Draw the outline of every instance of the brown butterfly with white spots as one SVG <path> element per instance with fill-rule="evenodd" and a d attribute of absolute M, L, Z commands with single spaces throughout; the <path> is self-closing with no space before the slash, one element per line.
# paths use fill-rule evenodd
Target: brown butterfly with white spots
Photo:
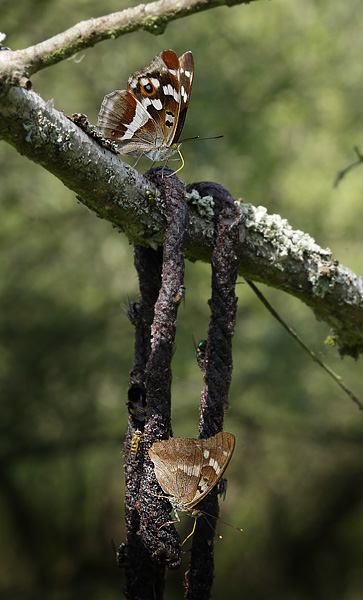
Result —
<path fill-rule="evenodd" d="M 179 139 L 185 120 L 190 98 L 194 73 L 194 61 L 192 52 L 188 51 L 178 58 L 174 50 L 165 50 L 156 56 L 149 66 L 132 74 L 128 80 L 127 90 L 117 90 L 106 96 L 103 101 L 98 118 L 97 128 L 103 137 L 113 140 L 122 155 L 139 157 L 145 156 L 153 161 L 167 160 L 175 152 L 180 152 L 181 143 Z"/>
<path fill-rule="evenodd" d="M 155 442 L 149 450 L 149 456 L 154 465 L 155 476 L 164 492 L 168 495 L 168 499 L 173 507 L 177 520 L 179 520 L 177 509 L 198 517 L 200 511 L 194 507 L 210 492 L 219 481 L 228 465 L 233 453 L 235 444 L 235 438 L 233 434 L 226 432 L 221 432 L 207 439 L 175 438 Z"/>

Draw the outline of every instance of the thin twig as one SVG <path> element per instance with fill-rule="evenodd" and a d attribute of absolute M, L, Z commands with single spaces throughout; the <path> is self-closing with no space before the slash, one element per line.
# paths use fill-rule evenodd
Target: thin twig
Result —
<path fill-rule="evenodd" d="M 363 156 L 357 146 L 354 146 L 354 150 L 358 156 L 358 160 L 339 172 L 336 178 L 334 183 L 334 187 L 337 187 L 341 179 L 343 179 L 346 174 L 352 169 L 358 165 L 363 163 Z"/>
<path fill-rule="evenodd" d="M 269 311 L 286 330 L 300 345 L 310 356 L 313 360 L 319 364 L 358 406 L 360 410 L 363 410 L 363 404 L 345 384 L 340 376 L 333 371 L 323 362 L 317 356 L 303 341 L 293 329 L 284 321 L 256 286 L 251 280 L 245 279 L 248 284 Z"/>

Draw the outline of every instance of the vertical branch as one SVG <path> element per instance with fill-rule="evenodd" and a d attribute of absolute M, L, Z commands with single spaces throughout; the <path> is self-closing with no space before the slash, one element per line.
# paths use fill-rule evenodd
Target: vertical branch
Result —
<path fill-rule="evenodd" d="M 130 597 L 145 600 L 158 600 L 162 598 L 165 578 L 165 566 L 176 569 L 180 564 L 180 550 L 178 534 L 173 526 L 160 527 L 171 519 L 164 502 L 159 496 L 160 492 L 147 451 L 149 444 L 157 439 L 167 439 L 171 434 L 171 363 L 175 337 L 177 311 L 184 294 L 183 278 L 184 274 L 184 238 L 187 222 L 187 205 L 183 186 L 176 177 L 168 177 L 171 170 L 166 168 L 151 169 L 148 176 L 158 187 L 165 201 L 167 212 L 167 226 L 163 251 L 161 286 L 154 308 L 153 321 L 149 331 L 139 331 L 140 339 L 144 340 L 145 349 L 138 346 L 140 353 L 136 358 L 130 377 L 137 379 L 144 368 L 145 352 L 148 356 L 144 378 L 147 406 L 147 421 L 144 428 L 144 437 L 143 452 L 135 472 L 138 483 L 137 498 L 133 497 L 133 509 L 137 516 L 133 521 L 138 527 L 133 538 L 135 551 L 140 553 L 128 557 L 129 568 L 128 575 L 128 593 Z M 130 477 L 129 481 L 135 481 Z"/>
<path fill-rule="evenodd" d="M 151 345 L 150 337 L 152 324 L 154 316 L 154 306 L 157 300 L 161 284 L 162 258 L 162 248 L 155 250 L 138 245 L 134 245 L 134 263 L 138 274 L 140 294 L 135 326 L 134 364 L 129 374 L 129 382 L 130 386 L 135 385 L 145 386 L 145 374 L 147 361 L 150 353 Z"/>
<path fill-rule="evenodd" d="M 233 363 L 232 358 L 232 337 L 234 332 L 237 304 L 235 289 L 240 250 L 242 241 L 241 220 L 238 208 L 228 191 L 218 184 L 203 182 L 189 186 L 198 190 L 201 196 L 212 195 L 215 202 L 215 218 L 216 236 L 212 259 L 212 297 L 210 301 L 211 315 L 205 361 L 205 387 L 201 394 L 199 429 L 201 439 L 211 437 L 223 429 L 224 413 L 228 406 L 228 394 L 231 380 Z M 206 600 L 210 598 L 214 574 L 214 553 L 213 548 L 215 526 L 219 511 L 217 497 L 217 492 L 215 488 L 198 506 L 212 517 L 201 516 L 198 520 L 193 540 L 190 566 L 186 576 L 186 592 L 185 597 L 189 600 Z"/>
<path fill-rule="evenodd" d="M 151 575 L 155 579 L 154 569 L 150 561 L 149 555 L 142 542 L 139 532 L 140 521 L 137 506 L 142 468 L 142 452 L 138 452 L 134 458 L 130 452 L 132 436 L 138 428 L 144 429 L 146 401 L 145 376 L 147 362 L 150 352 L 151 327 L 154 316 L 154 306 L 158 296 L 161 283 L 162 255 L 162 249 L 154 250 L 140 246 L 134 245 L 134 263 L 138 275 L 140 292 L 138 305 L 134 307 L 133 322 L 135 329 L 134 363 L 129 375 L 128 403 L 129 413 L 129 420 L 124 449 L 125 453 L 124 465 L 125 475 L 125 518 L 127 537 L 126 570 L 127 589 L 130 597 L 136 598 L 141 589 L 142 594 L 148 586 L 147 576 Z"/>

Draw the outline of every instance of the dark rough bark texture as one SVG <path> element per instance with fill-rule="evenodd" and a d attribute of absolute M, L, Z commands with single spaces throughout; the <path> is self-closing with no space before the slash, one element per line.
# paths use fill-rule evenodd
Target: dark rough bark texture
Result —
<path fill-rule="evenodd" d="M 127 586 L 128 597 L 139 600 L 157 600 L 162 598 L 165 578 L 165 567 L 174 568 L 180 566 L 180 540 L 173 525 L 162 526 L 171 519 L 165 500 L 159 497 L 162 493 L 156 479 L 148 453 L 151 443 L 159 439 L 168 439 L 172 434 L 170 417 L 171 411 L 171 362 L 175 339 L 177 311 L 184 294 L 184 240 L 188 213 L 184 187 L 176 177 L 169 177 L 171 170 L 167 168 L 157 168 L 151 170 L 146 176 L 161 189 L 167 212 L 167 227 L 162 257 L 162 270 L 160 279 L 160 252 L 154 253 L 155 265 L 150 263 L 150 251 L 135 248 L 135 261 L 140 280 L 140 302 L 136 327 L 134 366 L 130 373 L 130 385 L 144 386 L 147 405 L 147 419 L 144 429 L 143 447 L 133 460 L 130 451 L 131 439 L 136 426 L 134 417 L 130 417 L 129 430 L 126 444 L 128 452 L 125 459 L 128 543 Z M 155 293 L 160 282 L 160 289 Z"/>
<path fill-rule="evenodd" d="M 127 589 L 131 598 L 153 598 L 152 594 L 146 595 L 138 595 L 150 590 L 149 578 L 153 581 L 152 585 L 158 586 L 159 578 L 163 579 L 163 571 L 155 567 L 145 547 L 139 534 L 140 520 L 137 506 L 143 462 L 143 452 L 141 448 L 134 458 L 131 452 L 131 441 L 136 429 L 143 431 L 146 414 L 143 409 L 146 405 L 145 371 L 150 352 L 151 327 L 154 316 L 154 306 L 158 296 L 161 283 L 162 257 L 162 249 L 154 250 L 140 246 L 134 245 L 134 261 L 139 280 L 140 293 L 136 316 L 134 320 L 135 330 L 135 342 L 134 363 L 129 375 L 128 406 L 130 415 L 125 444 L 125 457 L 124 461 L 125 477 L 125 519 L 127 535 L 126 569 Z"/>
<path fill-rule="evenodd" d="M 237 304 L 235 289 L 240 254 L 244 231 L 238 208 L 228 191 L 220 185 L 207 182 L 192 184 L 193 189 L 198 189 L 201 196 L 212 195 L 215 203 L 214 213 L 216 236 L 212 259 L 212 297 L 209 302 L 211 313 L 206 352 L 203 368 L 205 387 L 201 394 L 199 430 L 201 439 L 211 437 L 223 429 L 224 413 L 228 406 L 228 395 L 232 374 L 232 337 L 234 332 Z M 186 592 L 185 597 L 189 600 L 206 600 L 210 598 L 214 574 L 214 554 L 213 550 L 216 520 L 219 513 L 216 487 L 197 507 L 207 514 L 199 517 L 193 539 L 190 567 L 186 575 Z"/>
<path fill-rule="evenodd" d="M 119 564 L 127 568 L 127 597 L 138 600 L 160 600 L 163 596 L 166 568 L 180 567 L 180 541 L 173 524 L 164 525 L 170 520 L 169 510 L 155 475 L 147 452 L 152 442 L 171 437 L 171 363 L 175 337 L 177 312 L 184 295 L 184 237 L 188 222 L 188 212 L 184 188 L 176 176 L 169 177 L 170 169 L 156 168 L 146 175 L 161 191 L 167 214 L 167 228 L 163 253 L 138 246 L 134 247 L 135 263 L 140 282 L 140 303 L 129 303 L 128 316 L 135 327 L 135 352 L 134 363 L 129 375 L 128 406 L 130 415 L 125 447 L 125 473 L 126 483 L 125 506 L 127 533 L 127 545 L 119 549 L 117 556 Z M 205 387 L 201 395 L 199 431 L 202 438 L 207 438 L 222 430 L 232 372 L 231 339 L 234 331 L 237 301 L 234 290 L 244 229 L 238 207 L 226 189 L 216 184 L 203 182 L 192 186 L 203 195 L 212 195 L 215 203 L 214 212 L 215 244 L 212 260 L 212 280 L 211 317 L 206 348 L 199 355 L 198 362 L 204 375 Z M 217 491 L 213 490 L 203 501 L 199 507 L 211 516 L 201 516 L 198 520 L 193 542 L 190 568 L 186 576 L 186 597 L 190 600 L 202 600 L 210 598 L 214 564 L 213 547 L 216 519 L 218 515 Z M 131 452 L 133 439 L 139 443 L 139 449 Z M 140 430 L 139 437 L 133 438 L 136 429 Z"/>

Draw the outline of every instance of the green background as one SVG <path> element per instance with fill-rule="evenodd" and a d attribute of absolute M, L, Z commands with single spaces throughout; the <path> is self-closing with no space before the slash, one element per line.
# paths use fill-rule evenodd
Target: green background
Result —
<path fill-rule="evenodd" d="M 0 599 L 109 600 L 122 597 L 124 573 L 115 566 L 110 540 L 124 541 L 123 506 L 123 442 L 127 420 L 126 403 L 127 373 L 132 364 L 133 329 L 119 305 L 138 296 L 132 249 L 124 236 L 83 207 L 59 181 L 3 142 L 0 146 L 1 203 L 0 208 L 0 385 L 1 401 L 0 482 Z M 185 181 L 210 180 L 223 184 L 233 195 L 282 215 L 295 228 L 310 233 L 322 247 L 331 247 L 334 257 L 357 273 L 362 273 L 363 167 L 353 171 L 334 189 L 336 173 L 356 159 L 352 147 L 362 144 L 363 18 L 361 1 L 310 0 L 272 1 L 231 8 L 223 7 L 171 23 L 161 37 L 139 32 L 101 44 L 32 77 L 34 90 L 68 115 L 83 111 L 94 124 L 104 95 L 125 86 L 128 76 L 169 47 L 179 54 L 192 49 L 196 61 L 194 86 L 183 137 L 224 135 L 223 140 L 190 143 L 182 150 L 187 165 L 180 174 Z M 234 344 L 234 374 L 225 428 L 237 436 L 236 450 L 228 470 L 228 493 L 221 507 L 221 518 L 244 529 L 243 534 L 219 522 L 218 531 L 224 539 L 216 542 L 215 599 L 247 597 L 251 600 L 362 599 L 363 546 L 363 414 L 279 326 L 240 277 L 237 287 L 239 309 Z M 192 334 L 204 339 L 209 318 L 210 270 L 208 264 L 186 264 L 186 302 L 179 312 L 176 353 L 173 362 L 173 435 L 196 437 L 202 377 L 195 360 Z M 125 1 L 0 1 L 0 29 L 8 35 L 4 43 L 14 50 L 35 44 L 81 21 L 131 6 Z M 336 349 L 323 344 L 330 331 L 303 304 L 281 292 L 259 286 L 281 315 L 363 400 L 361 365 L 349 358 L 341 360 Z M 166 600 L 183 597 L 182 578 L 190 557 L 186 552 L 182 569 L 167 574 Z M 180 528 L 181 537 L 190 531 L 192 522 L 186 518 Z M 145 159 L 141 171 L 151 166 Z"/>

